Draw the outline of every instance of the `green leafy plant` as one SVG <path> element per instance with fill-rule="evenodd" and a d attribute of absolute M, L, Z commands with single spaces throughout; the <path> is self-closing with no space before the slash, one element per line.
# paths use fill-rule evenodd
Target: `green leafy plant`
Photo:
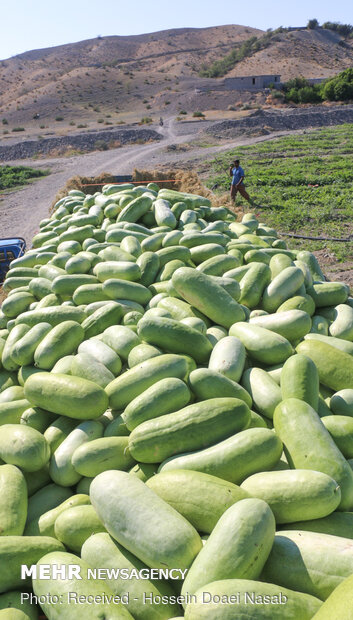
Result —
<path fill-rule="evenodd" d="M 29 167 L 21 166 L 16 166 L 2 165 L 0 168 L 0 190 L 4 190 L 13 188 L 17 186 L 21 186 L 32 181 L 33 180 L 40 177 L 46 176 L 50 172 L 47 170 L 37 169 Z"/>
<path fill-rule="evenodd" d="M 353 99 L 353 69 L 350 68 L 340 73 L 336 76 L 327 80 L 322 84 L 321 89 L 322 97 L 327 100 L 334 101 L 346 100 Z"/>
<path fill-rule="evenodd" d="M 345 101 L 353 99 L 353 69 L 349 68 L 335 76 L 326 80 L 320 84 L 310 84 L 309 81 L 302 77 L 297 77 L 285 83 L 283 89 L 286 101 L 297 103 L 319 103 L 325 100 L 332 101 Z"/>
<path fill-rule="evenodd" d="M 353 185 L 353 170 L 351 164 L 351 158 L 353 151 L 353 123 L 326 128 L 237 148 L 241 163 L 246 175 L 245 182 L 250 195 L 258 206 L 256 212 L 262 221 L 280 231 L 317 236 L 344 238 L 353 233 L 353 205 L 352 201 Z M 235 154 L 231 151 L 220 155 L 209 164 L 208 183 L 210 187 L 217 184 L 217 191 L 229 190 L 230 180 L 228 173 L 229 162 Z M 352 260 L 353 256 L 352 244 L 303 240 L 291 240 L 291 247 L 304 247 L 310 251 L 325 248 L 334 252 L 338 260 Z"/>
<path fill-rule="evenodd" d="M 328 21 L 322 24 L 322 28 L 331 30 L 338 33 L 340 35 L 346 37 L 352 37 L 353 35 L 353 26 L 350 24 L 342 24 L 338 22 L 332 22 Z"/>

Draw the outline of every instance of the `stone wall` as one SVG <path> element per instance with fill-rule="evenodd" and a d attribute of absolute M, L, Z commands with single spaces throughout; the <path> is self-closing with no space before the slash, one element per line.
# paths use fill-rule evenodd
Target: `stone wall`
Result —
<path fill-rule="evenodd" d="M 121 145 L 131 144 L 139 142 L 157 141 L 161 139 L 161 135 L 154 130 L 145 128 L 139 128 L 137 129 L 117 129 L 77 134 L 72 135 L 19 142 L 15 144 L 0 146 L 0 160 L 2 162 L 20 159 L 31 158 L 38 156 L 47 156 L 64 154 L 71 150 L 75 151 L 88 152 L 100 149 L 106 149 Z"/>

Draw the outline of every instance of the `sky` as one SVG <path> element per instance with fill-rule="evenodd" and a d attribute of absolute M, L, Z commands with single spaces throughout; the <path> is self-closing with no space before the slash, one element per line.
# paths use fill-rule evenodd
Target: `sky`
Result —
<path fill-rule="evenodd" d="M 49 47 L 107 35 L 127 35 L 147 33 L 165 29 L 187 27 L 204 27 L 228 24 L 239 24 L 265 30 L 282 26 L 305 26 L 309 18 L 317 18 L 321 24 L 326 21 L 338 21 L 342 23 L 353 23 L 353 0 L 297 0 L 291 3 L 284 0 L 176 0 L 169 1 L 163 0 L 62 0 L 58 2 L 51 0 L 0 0 L 1 18 L 0 51 L 0 59 L 5 59 L 17 54 L 34 49 Z"/>

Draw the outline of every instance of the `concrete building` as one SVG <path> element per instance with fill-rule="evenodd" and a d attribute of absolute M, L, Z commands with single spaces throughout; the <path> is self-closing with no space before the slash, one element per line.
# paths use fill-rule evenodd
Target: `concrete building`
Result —
<path fill-rule="evenodd" d="M 268 88 L 271 84 L 280 86 L 281 80 L 281 76 L 274 74 L 272 75 L 260 75 L 252 76 L 236 77 L 228 78 L 224 79 L 222 85 L 222 89 L 227 90 L 261 90 L 265 88 Z"/>

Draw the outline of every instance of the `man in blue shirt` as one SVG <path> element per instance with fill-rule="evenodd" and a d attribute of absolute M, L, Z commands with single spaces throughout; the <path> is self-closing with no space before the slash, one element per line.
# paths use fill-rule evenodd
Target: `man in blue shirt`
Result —
<path fill-rule="evenodd" d="M 246 191 L 245 186 L 243 182 L 245 175 L 244 171 L 240 165 L 239 159 L 235 159 L 230 166 L 229 170 L 229 174 L 232 178 L 231 187 L 231 198 L 235 203 L 236 196 L 238 192 L 253 206 L 253 202 Z"/>

